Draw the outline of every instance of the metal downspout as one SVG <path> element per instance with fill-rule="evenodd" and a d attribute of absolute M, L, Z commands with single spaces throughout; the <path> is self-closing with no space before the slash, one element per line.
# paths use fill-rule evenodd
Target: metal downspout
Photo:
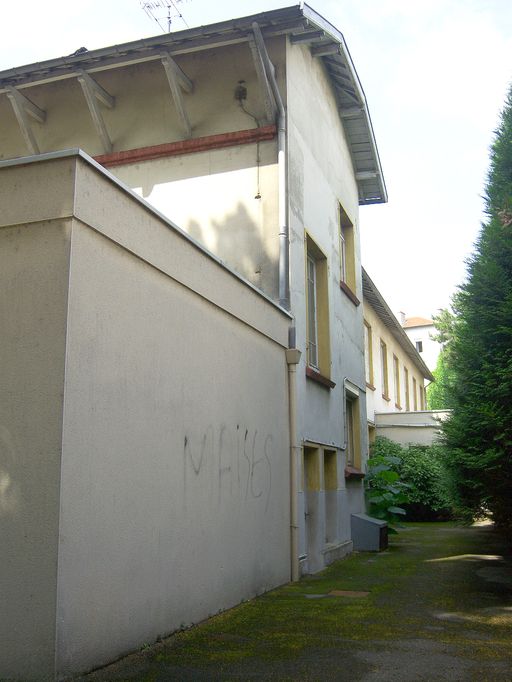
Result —
<path fill-rule="evenodd" d="M 289 241 L 287 174 L 287 139 L 286 112 L 276 79 L 274 67 L 269 57 L 258 23 L 253 21 L 252 26 L 256 46 L 262 60 L 265 71 L 277 108 L 278 150 L 278 186 L 279 256 L 279 304 L 287 310 L 290 310 Z M 294 329 L 290 328 L 290 347 L 286 351 L 286 359 L 288 366 L 290 452 L 290 566 L 291 582 L 299 581 L 298 502 L 298 481 L 297 470 L 301 447 L 297 441 L 296 367 L 300 360 L 301 352 L 295 348 Z"/>
<path fill-rule="evenodd" d="M 287 141 L 286 112 L 276 79 L 274 67 L 269 57 L 258 23 L 253 21 L 252 28 L 257 48 L 263 61 L 266 74 L 270 84 L 277 108 L 278 150 L 278 186 L 279 206 L 278 210 L 279 228 L 279 304 L 290 311 L 289 247 L 289 230 L 287 216 L 288 195 L 287 190 Z"/>
<path fill-rule="evenodd" d="M 298 480 L 297 473 L 299 457 L 301 447 L 297 441 L 297 412 L 296 389 L 296 367 L 300 360 L 301 354 L 300 350 L 294 348 L 290 348 L 285 351 L 288 366 L 289 410 L 290 448 L 290 551 L 291 573 L 291 581 L 296 583 L 299 579 L 298 520 Z"/>

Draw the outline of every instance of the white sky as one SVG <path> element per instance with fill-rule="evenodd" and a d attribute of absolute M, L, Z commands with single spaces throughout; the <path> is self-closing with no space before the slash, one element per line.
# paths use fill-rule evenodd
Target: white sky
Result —
<path fill-rule="evenodd" d="M 361 208 L 363 264 L 393 310 L 404 310 L 406 314 L 428 316 L 447 304 L 465 272 L 464 260 L 470 253 L 483 218 L 481 197 L 487 171 L 489 147 L 512 75 L 512 0 L 310 0 L 309 4 L 344 34 L 368 101 L 389 195 L 389 204 Z M 82 46 L 93 49 L 160 33 L 158 25 L 147 17 L 137 0 L 27 0 L 17 3 L 0 2 L 0 70 L 68 54 Z M 189 27 L 295 4 L 294 0 L 183 0 L 179 5 Z M 187 27 L 178 18 L 173 23 L 173 31 Z"/>

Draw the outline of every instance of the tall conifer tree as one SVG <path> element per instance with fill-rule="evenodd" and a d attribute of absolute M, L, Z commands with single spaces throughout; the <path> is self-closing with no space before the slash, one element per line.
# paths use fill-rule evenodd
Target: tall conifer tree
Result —
<path fill-rule="evenodd" d="M 468 517 L 489 509 L 498 524 L 512 530 L 512 87 L 505 104 L 490 155 L 490 167 L 485 193 L 487 219 L 483 225 L 474 252 L 468 263 L 468 277 L 453 301 L 456 317 L 454 338 L 451 347 L 451 362 L 455 377 L 452 397 L 453 415 L 445 426 L 446 442 L 453 452 L 451 463 L 460 507 Z"/>

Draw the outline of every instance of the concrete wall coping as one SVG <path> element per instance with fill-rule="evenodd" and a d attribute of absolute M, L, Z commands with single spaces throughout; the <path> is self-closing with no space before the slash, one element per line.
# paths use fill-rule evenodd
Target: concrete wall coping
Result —
<path fill-rule="evenodd" d="M 113 184 L 124 193 L 128 195 L 146 210 L 163 222 L 174 232 L 185 240 L 237 280 L 271 305 L 278 311 L 289 319 L 293 319 L 292 314 L 241 275 L 232 269 L 224 262 L 193 238 L 166 216 L 155 208 L 85 152 L 78 148 L 57 151 L 0 161 L 0 170 L 11 167 L 22 166 L 62 159 L 79 158 Z"/>

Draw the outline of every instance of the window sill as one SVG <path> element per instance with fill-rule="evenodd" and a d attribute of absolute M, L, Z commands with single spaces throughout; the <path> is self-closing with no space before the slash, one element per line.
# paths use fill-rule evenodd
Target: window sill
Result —
<path fill-rule="evenodd" d="M 373 384 L 366 382 L 366 387 L 372 391 L 375 391 L 376 389 L 376 388 Z"/>
<path fill-rule="evenodd" d="M 326 377 L 316 370 L 306 365 L 306 377 L 314 381 L 327 388 L 332 389 L 336 386 L 335 382 L 331 381 L 330 379 Z"/>
<path fill-rule="evenodd" d="M 356 307 L 360 305 L 360 301 L 352 290 L 344 281 L 340 281 L 340 288 Z"/>
<path fill-rule="evenodd" d="M 396 403 L 395 402 L 395 407 L 396 409 L 401 411 L 402 409 L 401 405 Z"/>
<path fill-rule="evenodd" d="M 383 394 L 382 397 L 386 402 L 390 402 L 391 398 Z"/>
<path fill-rule="evenodd" d="M 365 473 L 358 468 L 352 465 L 347 465 L 345 468 L 345 479 L 358 480 L 365 478 Z"/>

